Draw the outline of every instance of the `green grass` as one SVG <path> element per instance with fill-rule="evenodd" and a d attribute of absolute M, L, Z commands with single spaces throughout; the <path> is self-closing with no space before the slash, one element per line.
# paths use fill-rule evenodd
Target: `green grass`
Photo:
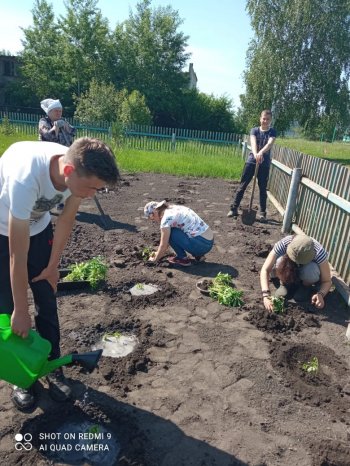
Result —
<path fill-rule="evenodd" d="M 277 139 L 276 144 L 283 147 L 287 147 L 309 155 L 311 155 L 342 164 L 350 167 L 350 143 L 335 142 L 333 143 L 314 141 L 309 141 L 302 139 L 283 138 L 281 139 Z"/>
<path fill-rule="evenodd" d="M 182 176 L 210 177 L 232 179 L 239 180 L 242 170 L 244 164 L 240 156 L 228 155 L 207 155 L 179 154 L 171 152 L 148 152 L 140 150 L 124 149 L 116 149 L 115 153 L 117 157 L 118 163 L 122 170 L 130 172 L 145 172 L 164 173 Z"/>
<path fill-rule="evenodd" d="M 30 135 L 22 134 L 4 135 L 0 133 L 0 155 L 12 144 L 16 142 L 21 141 L 38 140 L 38 138 L 39 137 Z"/>
<path fill-rule="evenodd" d="M 122 171 L 133 172 L 149 172 L 169 174 L 180 176 L 213 177 L 226 179 L 239 180 L 243 169 L 243 162 L 240 156 L 240 149 L 235 152 L 218 149 L 217 153 L 200 153 L 199 146 L 190 142 L 178 146 L 176 152 L 152 150 L 148 151 L 131 148 L 115 148 L 118 164 Z M 277 139 L 277 144 L 283 147 L 288 147 L 304 153 L 346 165 L 350 168 L 350 144 L 338 142 L 333 143 L 308 141 L 301 139 L 286 139 Z M 0 155 L 13 143 L 22 140 L 37 140 L 36 135 L 15 134 L 9 136 L 0 134 Z"/>

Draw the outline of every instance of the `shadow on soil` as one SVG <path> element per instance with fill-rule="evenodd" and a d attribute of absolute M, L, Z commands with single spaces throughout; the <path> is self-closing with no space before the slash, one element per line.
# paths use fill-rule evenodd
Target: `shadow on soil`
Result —
<path fill-rule="evenodd" d="M 126 230 L 132 232 L 137 232 L 137 226 L 126 223 L 119 222 L 112 219 L 108 216 L 108 227 L 107 229 L 100 214 L 95 214 L 77 211 L 76 220 L 84 223 L 95 224 L 100 227 L 104 229 L 112 230 L 117 229 Z"/>
<path fill-rule="evenodd" d="M 193 264 L 191 267 L 185 267 L 173 265 L 169 266 L 169 269 L 180 269 L 186 273 L 196 276 L 205 277 L 215 277 L 219 272 L 231 274 L 232 278 L 237 278 L 239 274 L 237 269 L 231 266 L 217 263 L 213 262 L 202 262 Z"/>
<path fill-rule="evenodd" d="M 59 444 L 68 444 L 62 439 L 49 438 L 41 440 L 43 433 L 47 434 L 60 432 L 64 435 L 62 428 L 68 424 L 79 426 L 93 425 L 96 431 L 107 432 L 120 447 L 120 454 L 112 460 L 105 461 L 100 457 L 98 465 L 123 465 L 154 466 L 162 464 L 169 466 L 177 466 L 182 464 L 188 466 L 212 466 L 246 466 L 246 464 L 229 454 L 211 446 L 207 443 L 188 436 L 172 422 L 136 407 L 116 400 L 108 395 L 87 387 L 79 382 L 74 382 L 74 393 L 79 394 L 74 406 L 70 403 L 61 404 L 42 402 L 41 407 L 45 413 L 25 421 L 21 431 L 32 435 L 33 450 L 30 454 L 35 456 L 36 465 L 44 458 L 50 461 L 60 461 L 61 456 Z M 82 462 L 68 461 L 65 452 L 65 464 L 83 464 L 92 465 L 96 464 L 96 457 L 89 460 L 88 454 Z M 100 439 L 97 443 L 106 444 L 105 439 Z M 71 442 L 74 447 L 76 439 Z"/>

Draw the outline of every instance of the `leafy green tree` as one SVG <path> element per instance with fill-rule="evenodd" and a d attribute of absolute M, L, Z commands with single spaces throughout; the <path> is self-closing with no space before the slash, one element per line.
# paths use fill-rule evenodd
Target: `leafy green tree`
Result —
<path fill-rule="evenodd" d="M 112 83 L 100 83 L 95 79 L 93 79 L 88 90 L 79 96 L 75 96 L 76 110 L 75 117 L 86 123 L 91 123 L 100 121 L 115 122 L 123 126 L 133 123 L 146 125 L 151 124 L 151 114 L 145 102 L 145 98 L 137 91 L 133 91 L 130 95 L 126 89 L 118 91 Z"/>
<path fill-rule="evenodd" d="M 145 97 L 137 90 L 133 91 L 122 100 L 120 107 L 120 111 L 118 116 L 119 121 L 123 123 L 126 126 L 131 123 L 143 125 L 150 125 L 152 122 L 151 112 L 150 111 L 146 104 Z"/>
<path fill-rule="evenodd" d="M 255 35 L 247 52 L 247 68 L 245 74 L 246 92 L 242 99 L 243 112 L 249 126 L 256 123 L 262 108 L 273 108 L 275 115 L 274 125 L 282 131 L 295 119 L 299 122 L 308 136 L 312 134 L 324 125 L 336 125 L 343 126 L 349 124 L 350 32 L 350 0 L 315 0 L 309 3 L 302 0 L 247 0 L 247 8 Z"/>
<path fill-rule="evenodd" d="M 177 119 L 181 126 L 186 128 L 210 131 L 232 132 L 236 132 L 236 129 L 234 121 L 234 113 L 231 100 L 227 96 L 216 97 L 199 92 L 196 90 L 184 90 L 179 114 Z"/>
<path fill-rule="evenodd" d="M 66 5 L 67 12 L 65 17 L 60 17 L 59 24 L 63 37 L 61 54 L 66 76 L 66 83 L 75 94 L 79 95 L 88 89 L 90 82 L 93 78 L 100 82 L 104 81 L 109 82 L 111 76 L 110 67 L 114 53 L 113 51 L 108 22 L 102 15 L 100 10 L 97 7 L 98 0 L 67 0 Z"/>
<path fill-rule="evenodd" d="M 23 29 L 24 35 L 23 45 L 24 49 L 20 55 L 20 61 L 21 65 L 20 70 L 22 78 L 16 86 L 28 94 L 34 96 L 38 101 L 45 97 L 60 98 L 65 94 L 66 86 L 64 80 L 64 72 L 60 57 L 60 53 L 62 34 L 56 24 L 52 5 L 45 0 L 35 0 L 32 12 L 33 18 L 33 25 Z"/>
<path fill-rule="evenodd" d="M 76 106 L 75 117 L 85 123 L 89 123 L 101 121 L 107 121 L 111 122 L 116 120 L 118 115 L 120 103 L 119 94 L 112 83 L 107 84 L 105 83 L 99 83 L 96 79 L 92 79 L 88 90 L 84 92 L 79 96 L 75 95 L 74 99 Z"/>
<path fill-rule="evenodd" d="M 186 86 L 186 79 L 182 70 L 189 56 L 185 51 L 188 37 L 178 30 L 182 22 L 177 12 L 169 6 L 151 9 L 151 0 L 141 0 L 137 5 L 135 14 L 131 12 L 128 19 L 116 27 L 114 35 L 115 47 L 117 54 L 117 72 L 115 76 L 115 82 L 118 87 L 126 87 L 129 91 L 136 90 L 145 96 L 147 104 L 153 115 L 156 124 L 170 125 L 172 121 L 172 110 L 177 101 L 179 90 Z"/>

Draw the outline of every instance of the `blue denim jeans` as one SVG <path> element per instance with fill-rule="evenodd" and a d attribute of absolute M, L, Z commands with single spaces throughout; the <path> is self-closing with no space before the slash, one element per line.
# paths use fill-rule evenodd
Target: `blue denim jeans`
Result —
<path fill-rule="evenodd" d="M 207 253 L 212 249 L 214 242 L 213 240 L 208 240 L 200 236 L 192 237 L 188 237 L 181 229 L 177 228 L 171 228 L 171 232 L 170 236 L 169 243 L 175 252 L 177 257 L 181 259 L 185 257 L 187 252 L 194 256 L 201 256 Z"/>

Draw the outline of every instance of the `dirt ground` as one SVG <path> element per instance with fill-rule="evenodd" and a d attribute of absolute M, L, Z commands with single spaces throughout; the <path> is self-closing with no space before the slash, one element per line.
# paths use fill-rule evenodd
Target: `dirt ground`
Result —
<path fill-rule="evenodd" d="M 98 291 L 80 290 L 58 292 L 62 353 L 88 351 L 107 332 L 133 333 L 139 340 L 135 352 L 121 358 L 102 357 L 98 369 L 89 375 L 76 367 L 66 367 L 65 372 L 73 387 L 74 400 L 62 404 L 53 401 L 48 397 L 46 380 L 42 379 L 37 383 L 38 405 L 29 414 L 16 411 L 10 400 L 11 389 L 7 383 L 0 382 L 0 464 L 12 465 L 85 464 L 97 465 L 226 466 L 242 465 L 263 466 L 350 466 L 350 388 L 348 363 L 350 347 L 345 335 L 348 310 L 337 293 L 330 292 L 325 309 L 318 312 L 308 303 L 297 305 L 290 301 L 284 316 L 270 315 L 263 310 L 259 281 L 259 270 L 272 245 L 281 237 L 279 216 L 270 204 L 268 223 L 246 226 L 225 216 L 236 183 L 212 179 L 182 178 L 152 174 L 125 175 L 120 187 L 113 192 L 97 194 L 101 204 L 112 220 L 111 230 L 102 227 L 99 213 L 93 200 L 83 202 L 71 240 L 62 258 L 62 267 L 100 254 L 107 259 L 109 266 L 107 281 Z M 192 207 L 215 230 L 215 245 L 205 261 L 184 269 L 171 266 L 165 261 L 160 266 L 150 267 L 142 262 L 141 253 L 144 246 L 156 246 L 159 239 L 159 227 L 143 219 L 143 206 L 147 201 L 164 199 Z M 244 291 L 244 305 L 240 308 L 228 308 L 201 294 L 195 286 L 199 278 L 215 276 L 219 271 L 231 274 L 236 287 Z M 150 297 L 133 297 L 127 290 L 136 283 L 155 284 L 160 290 Z M 85 443 L 97 449 L 80 452 L 78 433 L 100 433 Z M 314 357 L 319 359 L 318 373 L 306 373 L 300 366 Z M 25 437 L 18 443 L 14 436 L 19 433 Z M 62 439 L 70 433 L 70 440 Z M 247 195 L 242 206 L 247 205 Z"/>

